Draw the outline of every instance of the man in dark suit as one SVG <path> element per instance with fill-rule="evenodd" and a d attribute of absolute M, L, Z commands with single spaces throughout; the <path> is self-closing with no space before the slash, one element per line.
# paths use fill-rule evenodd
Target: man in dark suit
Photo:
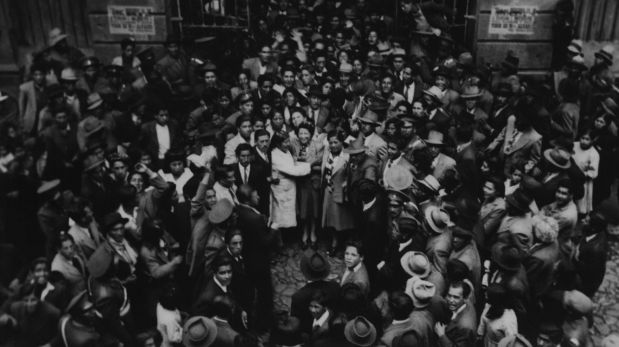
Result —
<path fill-rule="evenodd" d="M 441 347 L 459 346 L 464 347 L 474 347 L 477 327 L 476 312 L 474 306 L 470 304 L 467 299 L 471 293 L 471 288 L 463 282 L 455 282 L 450 285 L 446 298 L 449 308 L 452 313 L 451 321 L 446 325 L 439 321 L 435 325 L 435 331 L 438 337 L 438 345 Z"/>
<path fill-rule="evenodd" d="M 255 89 L 252 94 L 255 104 L 260 105 L 262 101 L 267 101 L 273 104 L 278 104 L 281 100 L 281 95 L 277 91 L 273 90 L 274 83 L 275 83 L 273 75 L 269 73 L 258 76 L 257 82 L 259 88 Z"/>
<path fill-rule="evenodd" d="M 268 251 L 271 247 L 273 238 L 272 232 L 267 223 L 267 217 L 259 212 L 257 208 L 260 198 L 256 191 L 250 185 L 244 184 L 237 189 L 237 198 L 239 202 L 238 208 L 237 225 L 241 232 L 244 241 L 243 252 L 244 262 L 249 280 L 255 285 L 256 289 L 257 315 L 259 317 L 257 329 L 267 329 L 270 323 L 273 299 L 272 298 L 273 293 L 269 260 Z"/>
<path fill-rule="evenodd" d="M 375 278 L 376 272 L 376 266 L 382 258 L 387 242 L 387 203 L 384 195 L 379 192 L 377 184 L 370 181 L 363 181 L 360 186 L 360 194 L 363 206 L 362 207 L 361 219 L 359 224 L 360 228 L 359 231 L 362 244 L 370 246 L 364 249 L 365 255 L 365 263 L 371 278 Z"/>
<path fill-rule="evenodd" d="M 175 120 L 170 119 L 168 111 L 163 104 L 156 104 L 151 106 L 149 112 L 154 116 L 155 120 L 148 122 L 142 126 L 139 143 L 142 149 L 151 155 L 151 157 L 158 168 L 162 166 L 165 155 L 169 149 L 177 147 L 179 139 L 177 135 L 178 126 Z"/>
<path fill-rule="evenodd" d="M 258 77 L 268 73 L 272 74 L 277 73 L 278 69 L 278 64 L 272 61 L 272 53 L 270 45 L 263 45 L 260 49 L 258 57 L 250 58 L 244 60 L 242 64 L 243 69 L 249 70 L 251 80 L 257 81 Z"/>
<path fill-rule="evenodd" d="M 462 184 L 464 194 L 469 198 L 481 199 L 483 195 L 481 188 L 482 186 L 482 177 L 480 167 L 477 160 L 479 154 L 475 143 L 472 141 L 473 137 L 473 128 L 470 126 L 465 126 L 456 129 L 456 140 L 457 144 L 456 151 L 456 170 Z"/>
<path fill-rule="evenodd" d="M 301 322 L 301 326 L 311 325 L 312 319 L 308 307 L 313 295 L 319 291 L 325 292 L 327 307 L 333 305 L 339 296 L 340 287 L 338 283 L 325 280 L 330 273 L 330 265 L 326 257 L 321 253 L 313 251 L 308 251 L 302 258 L 300 264 L 300 268 L 306 279 L 310 282 L 293 294 L 291 301 L 291 310 L 290 315 L 298 318 Z"/>
<path fill-rule="evenodd" d="M 243 143 L 238 145 L 235 151 L 237 158 L 238 164 L 234 165 L 235 185 L 239 187 L 244 184 L 248 184 L 257 192 L 261 199 L 268 199 L 265 192 L 269 190 L 269 184 L 267 181 L 267 173 L 265 169 L 252 161 L 252 148 L 250 144 L 246 143 Z"/>
<path fill-rule="evenodd" d="M 576 256 L 576 267 L 579 274 L 581 276 L 583 285 L 582 292 L 591 298 L 598 289 L 602 282 L 605 274 L 607 253 L 606 220 L 601 214 L 597 214 L 592 215 L 588 224 L 583 227 L 583 237 L 578 246 Z"/>
<path fill-rule="evenodd" d="M 307 118 L 313 122 L 317 128 L 321 128 L 324 132 L 326 126 L 329 119 L 329 109 L 323 106 L 322 105 L 323 98 L 322 89 L 318 86 L 311 86 L 309 93 L 309 103 L 307 107 L 303 107 L 307 114 Z"/>
<path fill-rule="evenodd" d="M 452 122 L 452 118 L 450 114 L 442 108 L 442 92 L 437 86 L 433 86 L 428 89 L 423 91 L 423 99 L 427 105 L 428 119 L 427 128 L 429 130 L 433 129 L 443 133 L 447 133 L 447 131 Z"/>
<path fill-rule="evenodd" d="M 259 211 L 268 216 L 270 208 L 270 195 L 271 173 L 271 161 L 270 154 L 268 150 L 270 143 L 270 135 L 267 130 L 261 129 L 254 132 L 254 137 L 255 145 L 253 149 L 253 156 L 252 160 L 256 167 L 263 171 L 267 182 L 267 184 L 263 186 L 260 185 L 254 188 L 258 189 L 258 194 L 260 197 L 260 201 L 258 207 Z"/>
<path fill-rule="evenodd" d="M 406 64 L 402 69 L 401 73 L 402 77 L 401 82 L 396 84 L 395 91 L 400 94 L 404 96 L 405 100 L 410 104 L 420 99 L 425 86 L 419 77 L 418 68 L 415 64 Z"/>
<path fill-rule="evenodd" d="M 228 347 L 235 347 L 235 341 L 238 337 L 239 333 L 231 327 L 229 322 L 233 315 L 233 303 L 228 296 L 216 296 L 213 301 L 213 311 L 214 315 L 213 320 L 217 328 L 217 334 L 215 340 L 215 346 Z"/>
<path fill-rule="evenodd" d="M 413 235 L 421 232 L 419 224 L 415 219 L 408 217 L 400 217 L 398 221 L 398 228 L 390 245 L 389 245 L 383 261 L 377 264 L 377 268 L 379 272 L 378 277 L 381 279 L 378 284 L 382 289 L 386 289 L 390 291 L 397 290 L 403 290 L 409 276 L 402 267 L 401 262 L 402 257 L 407 253 L 411 251 L 421 251 L 413 240 Z"/>

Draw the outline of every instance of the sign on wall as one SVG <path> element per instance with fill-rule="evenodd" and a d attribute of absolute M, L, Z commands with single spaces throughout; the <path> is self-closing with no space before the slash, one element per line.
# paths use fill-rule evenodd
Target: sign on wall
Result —
<path fill-rule="evenodd" d="M 509 35 L 534 35 L 534 25 L 538 10 L 538 6 L 502 6 L 499 5 L 492 7 L 490 16 L 488 34 Z"/>
<path fill-rule="evenodd" d="M 108 13 L 109 30 L 110 34 L 124 34 L 136 36 L 141 35 L 155 35 L 155 23 L 153 14 L 154 10 L 153 7 L 145 6 L 121 6 L 111 5 L 107 7 Z"/>

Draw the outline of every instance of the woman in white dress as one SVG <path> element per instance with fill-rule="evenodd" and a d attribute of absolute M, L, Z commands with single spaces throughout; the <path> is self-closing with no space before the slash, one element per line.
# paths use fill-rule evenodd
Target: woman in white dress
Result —
<path fill-rule="evenodd" d="M 577 201 L 578 211 L 582 218 L 589 214 L 593 208 L 593 181 L 598 176 L 598 172 L 600 157 L 598 152 L 593 145 L 591 134 L 589 130 L 583 132 L 580 137 L 580 141 L 574 143 L 574 149 L 573 158 L 576 164 L 586 176 L 586 180 L 584 184 L 584 196 Z"/>
<path fill-rule="evenodd" d="M 297 226 L 296 213 L 296 177 L 301 177 L 310 174 L 311 168 L 310 163 L 306 162 L 296 162 L 290 151 L 291 143 L 288 134 L 275 133 L 271 141 L 271 152 L 272 176 L 278 184 L 271 184 L 271 222 L 278 228 L 291 228 Z"/>

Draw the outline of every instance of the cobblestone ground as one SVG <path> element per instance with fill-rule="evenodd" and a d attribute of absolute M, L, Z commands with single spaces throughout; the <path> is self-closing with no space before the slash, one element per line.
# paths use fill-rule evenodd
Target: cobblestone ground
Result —
<path fill-rule="evenodd" d="M 619 241 L 610 241 L 610 249 L 605 278 L 602 285 L 594 298 L 595 307 L 594 316 L 594 324 L 591 330 L 591 346 L 600 346 L 601 340 L 611 333 L 619 333 Z M 299 268 L 299 264 L 302 252 L 298 247 L 288 247 L 282 256 L 277 257 L 276 262 L 272 267 L 273 281 L 275 292 L 275 309 L 279 311 L 288 311 L 292 294 L 306 283 L 304 278 Z M 334 279 L 338 274 L 342 273 L 344 265 L 341 259 L 328 257 L 331 267 L 331 274 L 330 279 Z"/>

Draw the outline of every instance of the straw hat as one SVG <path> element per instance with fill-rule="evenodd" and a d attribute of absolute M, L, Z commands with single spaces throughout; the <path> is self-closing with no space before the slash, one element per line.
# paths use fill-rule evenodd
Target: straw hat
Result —
<path fill-rule="evenodd" d="M 424 253 L 415 251 L 411 251 L 403 255 L 400 260 L 400 263 L 405 272 L 412 276 L 416 276 L 423 279 L 427 278 L 431 271 L 431 265 L 428 256 Z"/>
<path fill-rule="evenodd" d="M 197 316 L 188 319 L 183 326 L 183 344 L 187 347 L 207 347 L 213 344 L 217 336 L 217 327 L 214 321 L 209 318 L 201 316 Z"/>
<path fill-rule="evenodd" d="M 62 40 L 67 38 L 67 35 L 62 33 L 61 29 L 59 28 L 54 28 L 49 31 L 48 36 L 48 45 L 51 47 L 55 46 L 56 44 Z"/>

